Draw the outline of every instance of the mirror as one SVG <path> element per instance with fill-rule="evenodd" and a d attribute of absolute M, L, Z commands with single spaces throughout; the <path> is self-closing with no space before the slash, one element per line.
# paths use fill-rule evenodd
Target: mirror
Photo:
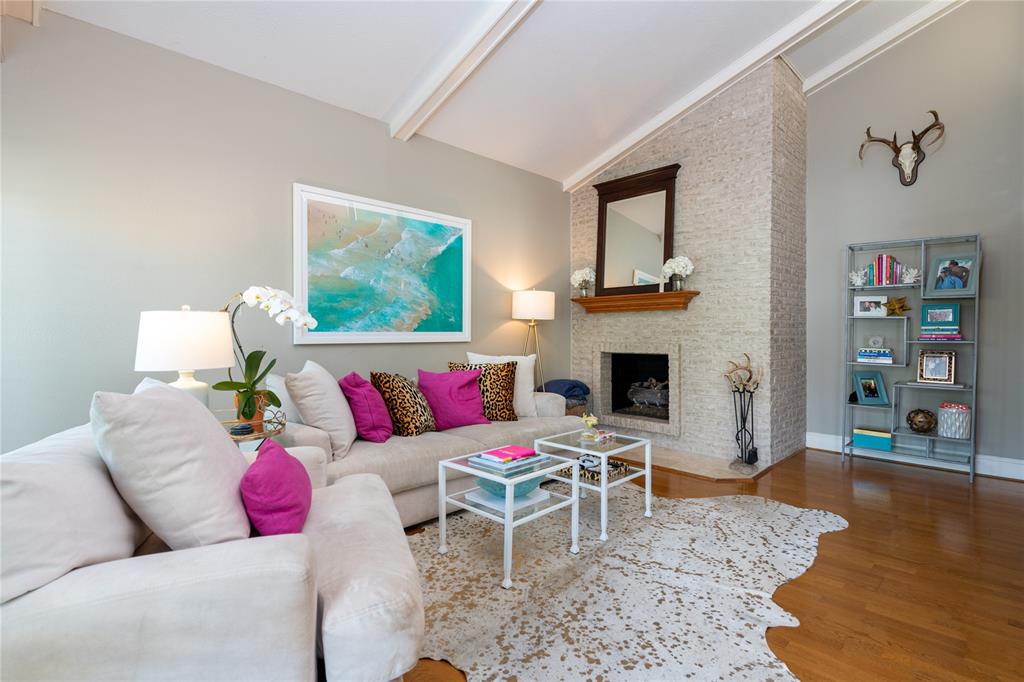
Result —
<path fill-rule="evenodd" d="M 673 165 L 595 185 L 599 196 L 598 241 L 596 295 L 607 295 L 658 291 L 662 264 L 672 256 L 672 236 L 674 225 L 674 201 L 675 181 L 680 165 Z"/>

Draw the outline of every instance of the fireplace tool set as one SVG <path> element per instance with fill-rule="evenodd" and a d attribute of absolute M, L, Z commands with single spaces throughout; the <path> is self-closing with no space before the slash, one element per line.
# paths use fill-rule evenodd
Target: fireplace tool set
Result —
<path fill-rule="evenodd" d="M 738 459 L 745 464 L 752 465 L 758 461 L 757 449 L 754 445 L 753 420 L 753 409 L 754 395 L 763 376 L 763 368 L 753 370 L 750 356 L 744 352 L 744 363 L 729 361 L 725 376 L 730 386 L 733 398 L 736 429 L 735 438 L 739 452 Z"/>

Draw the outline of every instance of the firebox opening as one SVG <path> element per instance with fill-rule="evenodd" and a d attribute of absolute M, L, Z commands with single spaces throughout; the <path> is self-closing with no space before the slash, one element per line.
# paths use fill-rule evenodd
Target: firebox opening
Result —
<path fill-rule="evenodd" d="M 668 354 L 611 353 L 611 408 L 613 413 L 669 421 Z"/>

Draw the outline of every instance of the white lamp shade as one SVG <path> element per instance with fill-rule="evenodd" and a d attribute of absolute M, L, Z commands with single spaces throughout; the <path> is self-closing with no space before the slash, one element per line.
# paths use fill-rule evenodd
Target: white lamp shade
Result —
<path fill-rule="evenodd" d="M 512 318 L 526 320 L 552 320 L 555 316 L 555 292 L 551 291 L 525 290 L 523 291 L 514 291 L 512 295 Z"/>
<path fill-rule="evenodd" d="M 230 320 L 227 312 L 195 311 L 184 309 L 175 311 L 143 311 L 140 316 L 135 366 L 135 371 L 171 371 L 225 368 L 235 365 Z"/>

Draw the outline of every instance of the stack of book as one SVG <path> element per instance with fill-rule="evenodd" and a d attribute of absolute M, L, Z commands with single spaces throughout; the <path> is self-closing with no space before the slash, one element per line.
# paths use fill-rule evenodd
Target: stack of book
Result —
<path fill-rule="evenodd" d="M 883 286 L 900 284 L 903 272 L 903 265 L 894 257 L 890 255 L 879 254 L 872 263 L 869 264 L 867 270 L 867 279 L 866 284 L 869 286 Z"/>
<path fill-rule="evenodd" d="M 532 449 L 521 446 L 509 445 L 479 453 L 468 458 L 469 463 L 506 474 L 531 465 L 547 460 L 548 456 L 537 452 Z"/>
<path fill-rule="evenodd" d="M 893 364 L 893 353 L 892 349 L 886 348 L 859 348 L 857 354 L 857 362 L 861 363 L 884 364 Z"/>
<path fill-rule="evenodd" d="M 950 323 L 922 324 L 920 331 L 919 340 L 944 341 L 957 341 L 963 339 L 959 325 Z"/>

